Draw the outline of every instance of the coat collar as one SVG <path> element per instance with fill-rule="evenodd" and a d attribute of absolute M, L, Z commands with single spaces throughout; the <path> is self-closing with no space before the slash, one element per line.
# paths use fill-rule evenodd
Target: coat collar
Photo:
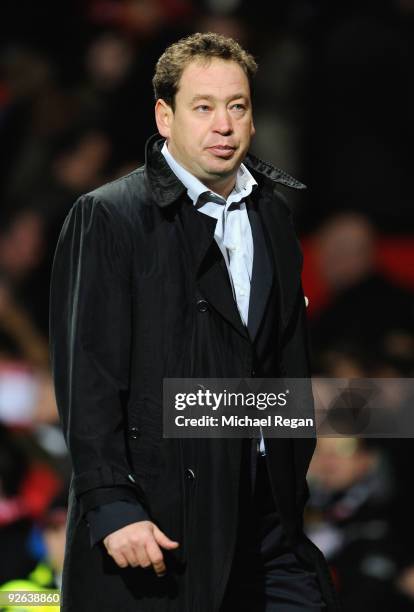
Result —
<path fill-rule="evenodd" d="M 161 207 L 165 207 L 170 205 L 186 193 L 186 188 L 178 179 L 172 171 L 161 152 L 162 147 L 165 139 L 157 133 L 151 136 L 146 143 L 145 154 L 145 172 L 150 191 L 154 196 L 156 204 Z M 306 189 L 305 185 L 284 171 L 264 161 L 249 153 L 246 156 L 243 162 L 250 171 L 257 173 L 260 177 L 269 179 L 274 182 L 298 189 Z"/>

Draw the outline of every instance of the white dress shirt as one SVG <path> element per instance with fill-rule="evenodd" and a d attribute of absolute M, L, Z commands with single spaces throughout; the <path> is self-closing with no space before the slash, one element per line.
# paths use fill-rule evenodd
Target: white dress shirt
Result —
<path fill-rule="evenodd" d="M 250 290 L 253 262 L 253 239 L 245 202 L 245 198 L 251 194 L 257 183 L 244 164 L 241 164 L 236 175 L 235 185 L 227 199 L 210 190 L 199 180 L 174 159 L 167 147 L 166 140 L 161 151 L 171 169 L 186 188 L 189 197 L 200 212 L 217 219 L 214 237 L 223 255 L 228 271 L 234 297 L 243 323 L 247 326 L 250 295 Z M 260 445 L 260 452 L 265 455 L 264 438 L 261 434 Z"/>

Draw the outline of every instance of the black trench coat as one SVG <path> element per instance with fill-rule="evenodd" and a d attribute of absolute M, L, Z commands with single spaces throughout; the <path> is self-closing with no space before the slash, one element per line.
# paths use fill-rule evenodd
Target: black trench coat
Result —
<path fill-rule="evenodd" d="M 215 220 L 196 210 L 160 152 L 163 141 L 157 134 L 147 141 L 145 166 L 76 200 L 62 227 L 53 262 L 50 302 L 50 349 L 56 396 L 62 426 L 73 464 L 62 592 L 63 612 L 113 611 L 134 612 L 218 612 L 227 581 L 235 542 L 242 439 L 164 439 L 162 433 L 162 383 L 164 377 L 307 377 L 309 373 L 304 297 L 301 284 L 302 253 L 294 231 L 290 209 L 276 189 L 278 182 L 297 189 L 305 186 L 282 171 L 248 154 L 244 162 L 260 184 L 247 203 L 255 247 L 248 330 L 242 323 L 233 298 L 225 265 L 214 239 Z M 140 502 L 155 523 L 181 547 L 165 553 L 169 576 L 159 580 L 151 569 L 118 567 L 100 542 L 91 548 L 85 512 L 95 507 L 118 499 Z M 266 439 L 266 444 L 273 491 L 288 539 L 311 571 L 317 571 L 329 612 L 339 609 L 323 554 L 302 534 L 302 515 L 308 492 L 305 476 L 316 440 L 304 439 Z"/>

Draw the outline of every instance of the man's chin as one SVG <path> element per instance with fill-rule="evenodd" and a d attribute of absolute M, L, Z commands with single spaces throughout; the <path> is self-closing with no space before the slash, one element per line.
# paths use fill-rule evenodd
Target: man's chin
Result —
<path fill-rule="evenodd" d="M 234 159 L 230 160 L 221 159 L 216 161 L 218 162 L 209 163 L 205 168 L 206 173 L 210 176 L 214 176 L 224 178 L 228 177 L 234 174 L 236 174 L 241 162 L 235 163 Z"/>

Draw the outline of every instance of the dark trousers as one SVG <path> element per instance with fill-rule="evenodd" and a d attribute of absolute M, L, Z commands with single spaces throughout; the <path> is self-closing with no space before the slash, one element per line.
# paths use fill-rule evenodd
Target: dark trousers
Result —
<path fill-rule="evenodd" d="M 303 567 L 299 560 L 286 543 L 282 526 L 272 496 L 265 457 L 255 456 L 251 451 L 251 446 L 246 445 L 243 461 L 240 494 L 240 511 L 236 549 L 229 580 L 220 612 L 319 612 L 325 608 L 316 574 Z"/>

